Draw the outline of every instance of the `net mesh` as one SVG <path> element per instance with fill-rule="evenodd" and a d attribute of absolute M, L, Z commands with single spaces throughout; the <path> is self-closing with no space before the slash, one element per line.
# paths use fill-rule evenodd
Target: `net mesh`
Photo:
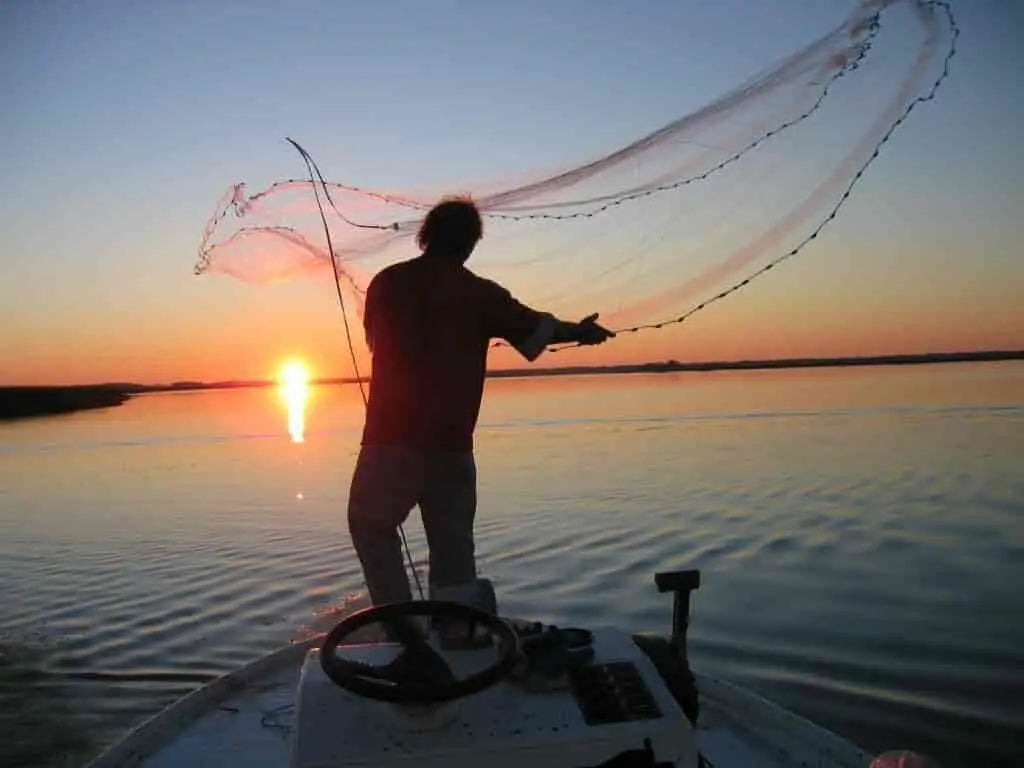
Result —
<path fill-rule="evenodd" d="M 335 279 L 358 308 L 370 278 L 384 266 L 416 254 L 414 237 L 427 210 L 446 194 L 471 194 L 485 218 L 485 236 L 468 266 L 500 282 L 532 306 L 569 318 L 600 310 L 603 323 L 623 332 L 675 324 L 744 286 L 808 245 L 836 215 L 865 171 L 916 106 L 931 99 L 947 75 L 959 33 L 949 3 L 917 0 L 868 0 L 857 5 L 849 17 L 831 31 L 707 105 L 613 151 L 555 171 L 511 182 L 498 180 L 412 192 L 367 189 L 317 177 L 283 180 L 252 194 L 242 182 L 230 187 L 203 232 L 196 272 L 220 272 L 257 284 L 320 275 Z M 325 202 L 335 269 L 314 196 L 314 184 Z"/>

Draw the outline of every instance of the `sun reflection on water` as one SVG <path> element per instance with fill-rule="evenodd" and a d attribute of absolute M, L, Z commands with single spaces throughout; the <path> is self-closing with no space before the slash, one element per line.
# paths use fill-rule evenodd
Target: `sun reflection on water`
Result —
<path fill-rule="evenodd" d="M 309 398 L 309 374 L 307 368 L 300 362 L 289 362 L 282 369 L 280 377 L 280 391 L 287 407 L 288 417 L 288 430 L 293 442 L 298 443 L 304 442 L 305 415 L 306 404 Z"/>

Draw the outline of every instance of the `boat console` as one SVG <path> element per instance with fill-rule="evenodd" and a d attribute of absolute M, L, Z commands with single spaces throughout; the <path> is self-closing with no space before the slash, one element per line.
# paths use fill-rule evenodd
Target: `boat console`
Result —
<path fill-rule="evenodd" d="M 293 768 L 340 768 L 344 766 L 416 766 L 422 768 L 457 766 L 514 767 L 607 768 L 697 768 L 698 756 L 691 722 L 679 702 L 678 680 L 666 679 L 666 667 L 648 645 L 619 629 L 580 630 L 534 629 L 535 637 L 522 633 L 523 624 L 492 619 L 495 642 L 487 646 L 449 651 L 433 632 L 428 634 L 426 655 L 439 657 L 448 667 L 438 684 L 402 685 L 365 677 L 364 672 L 392 668 L 406 647 L 405 641 L 343 644 L 329 638 L 322 648 L 308 652 L 298 686 L 291 764 Z M 562 638 L 559 632 L 574 633 L 551 654 L 540 651 L 532 663 L 529 658 L 539 636 Z M 411 613 L 429 616 L 453 603 L 405 603 Z M 364 624 L 378 617 L 356 615 L 354 622 Z M 662 641 L 661 651 L 671 653 L 671 644 Z M 349 631 L 339 624 L 342 636 Z"/>
<path fill-rule="evenodd" d="M 697 758 L 691 726 L 653 664 L 626 633 L 609 628 L 593 632 L 594 658 L 571 673 L 565 689 L 532 690 L 508 678 L 471 696 L 436 704 L 404 704 L 368 699 L 339 687 L 323 672 L 318 650 L 311 651 L 305 660 L 299 684 L 292 761 L 293 768 L 319 768 L 370 765 L 386 768 L 390 766 L 485 766 L 489 768 L 558 766 L 568 768 L 603 765 L 641 766 L 666 765 L 696 768 Z M 472 650 L 440 651 L 456 675 L 467 674 L 493 662 L 494 648 Z M 386 643 L 344 647 L 346 656 L 371 664 L 385 664 L 395 656 L 396 645 Z"/>

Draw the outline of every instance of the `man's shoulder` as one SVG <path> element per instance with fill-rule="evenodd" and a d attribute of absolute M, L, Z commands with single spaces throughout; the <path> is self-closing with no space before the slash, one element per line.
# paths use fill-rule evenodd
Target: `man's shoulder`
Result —
<path fill-rule="evenodd" d="M 504 301 L 511 295 L 508 290 L 495 281 L 478 275 L 463 265 L 446 264 L 442 262 L 432 263 L 419 256 L 389 265 L 376 274 L 370 283 L 369 290 L 375 293 L 411 290 L 417 290 L 422 286 L 429 284 L 444 286 L 446 292 L 454 291 L 468 298 L 486 301 Z"/>
<path fill-rule="evenodd" d="M 416 258 L 412 258 L 392 264 L 382 269 L 372 278 L 371 283 L 387 281 L 395 278 L 412 269 Z"/>
<path fill-rule="evenodd" d="M 483 296 L 488 298 L 495 297 L 500 298 L 509 295 L 509 291 L 497 282 L 493 280 L 478 275 L 464 266 L 460 270 L 465 281 L 471 286 L 474 291 Z"/>
<path fill-rule="evenodd" d="M 392 264 L 382 269 L 371 279 L 367 289 L 367 297 L 371 294 L 379 295 L 391 293 L 396 290 L 401 291 L 404 284 L 408 284 L 414 267 L 415 258 Z"/>

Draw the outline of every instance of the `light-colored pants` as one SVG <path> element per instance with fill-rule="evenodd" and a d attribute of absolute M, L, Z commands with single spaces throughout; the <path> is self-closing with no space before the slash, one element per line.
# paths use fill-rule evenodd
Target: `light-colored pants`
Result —
<path fill-rule="evenodd" d="M 476 506 L 476 468 L 472 452 L 424 451 L 395 446 L 363 445 L 358 457 L 351 485 L 348 508 L 349 528 L 373 604 L 409 601 L 411 596 L 397 527 L 406 520 L 413 506 L 419 505 L 428 544 L 431 591 L 475 582 L 476 574 L 473 528 Z"/>

